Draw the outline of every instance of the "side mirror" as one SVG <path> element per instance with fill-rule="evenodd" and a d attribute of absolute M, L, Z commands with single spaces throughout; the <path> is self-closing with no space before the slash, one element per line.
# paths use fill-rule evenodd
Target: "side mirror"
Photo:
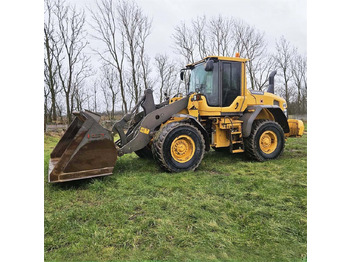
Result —
<path fill-rule="evenodd" d="M 212 60 L 208 60 L 205 65 L 205 71 L 212 71 L 214 67 L 214 61 Z"/>
<path fill-rule="evenodd" d="M 180 74 L 180 78 L 183 82 L 184 78 L 184 71 L 181 71 Z"/>

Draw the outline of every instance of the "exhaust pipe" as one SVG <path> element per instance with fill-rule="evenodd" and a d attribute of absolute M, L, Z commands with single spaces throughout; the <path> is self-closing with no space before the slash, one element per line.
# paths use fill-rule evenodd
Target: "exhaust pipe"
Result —
<path fill-rule="evenodd" d="M 269 76 L 269 86 L 267 92 L 269 92 L 273 94 L 274 94 L 274 78 L 277 72 L 276 69 L 274 72 L 273 70 Z"/>

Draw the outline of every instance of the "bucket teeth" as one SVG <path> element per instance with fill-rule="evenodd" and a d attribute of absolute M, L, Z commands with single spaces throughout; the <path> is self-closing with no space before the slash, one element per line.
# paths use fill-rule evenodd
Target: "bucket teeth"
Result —
<path fill-rule="evenodd" d="M 90 111 L 83 111 L 78 113 L 74 112 L 75 118 L 50 155 L 48 181 L 52 183 L 63 182 L 88 178 L 108 175 L 112 174 L 115 163 L 117 159 L 117 153 L 111 132 L 101 126 L 99 123 L 100 116 Z"/>

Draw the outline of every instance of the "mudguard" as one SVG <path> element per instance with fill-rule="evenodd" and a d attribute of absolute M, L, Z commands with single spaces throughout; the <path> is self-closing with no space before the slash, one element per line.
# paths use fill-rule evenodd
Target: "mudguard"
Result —
<path fill-rule="evenodd" d="M 263 109 L 267 109 L 274 117 L 275 121 L 279 123 L 283 129 L 284 133 L 289 133 L 289 127 L 288 123 L 287 118 L 279 106 L 275 105 L 255 105 L 253 106 L 248 106 L 245 113 L 244 112 L 243 116 L 239 119 L 243 121 L 242 129 L 243 137 L 247 137 L 251 134 L 252 125 L 254 121 L 261 111 Z"/>

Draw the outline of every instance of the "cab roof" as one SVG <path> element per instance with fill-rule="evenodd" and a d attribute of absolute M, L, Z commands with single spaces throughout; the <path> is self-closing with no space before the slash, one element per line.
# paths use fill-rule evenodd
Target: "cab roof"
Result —
<path fill-rule="evenodd" d="M 198 64 L 206 61 L 206 60 L 210 58 L 215 59 L 222 61 L 231 61 L 244 62 L 249 61 L 249 59 L 238 57 L 232 57 L 216 56 L 208 56 L 204 58 L 203 59 L 198 61 L 191 64 L 186 65 L 186 67 L 192 67 Z"/>

